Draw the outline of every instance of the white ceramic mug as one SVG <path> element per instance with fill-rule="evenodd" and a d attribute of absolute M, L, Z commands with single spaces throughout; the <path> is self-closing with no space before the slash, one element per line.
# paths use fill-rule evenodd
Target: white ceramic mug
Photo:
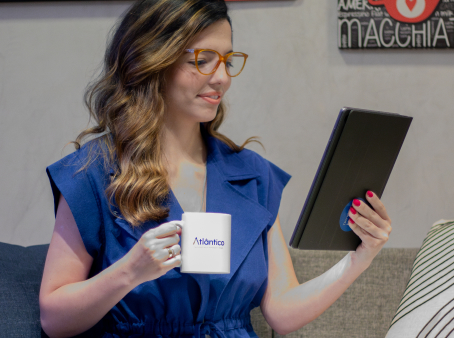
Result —
<path fill-rule="evenodd" d="M 182 261 L 180 271 L 184 273 L 221 274 L 230 274 L 231 234 L 231 215 L 219 213 L 191 212 L 185 212 L 182 217 L 181 252 Z"/>

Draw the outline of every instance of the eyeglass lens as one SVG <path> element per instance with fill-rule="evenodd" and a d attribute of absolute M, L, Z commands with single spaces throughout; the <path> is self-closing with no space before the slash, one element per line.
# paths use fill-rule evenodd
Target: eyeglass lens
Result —
<path fill-rule="evenodd" d="M 205 50 L 198 53 L 196 63 L 197 61 L 198 68 L 201 73 L 207 75 L 211 73 L 214 69 L 219 61 L 219 57 L 217 53 L 210 51 Z M 237 53 L 232 53 L 228 58 L 226 63 L 226 67 L 227 71 L 230 76 L 234 76 L 238 75 L 241 71 L 245 62 L 245 58 L 244 55 Z"/>

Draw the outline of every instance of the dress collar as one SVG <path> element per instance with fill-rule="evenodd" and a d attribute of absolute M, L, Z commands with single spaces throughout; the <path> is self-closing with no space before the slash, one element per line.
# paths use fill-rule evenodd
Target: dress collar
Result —
<path fill-rule="evenodd" d="M 207 149 L 207 170 L 210 165 L 214 165 L 218 168 L 220 173 L 226 181 L 250 179 L 256 178 L 260 176 L 257 171 L 253 169 L 250 165 L 241 158 L 241 156 L 221 141 L 210 135 L 206 135 Z"/>

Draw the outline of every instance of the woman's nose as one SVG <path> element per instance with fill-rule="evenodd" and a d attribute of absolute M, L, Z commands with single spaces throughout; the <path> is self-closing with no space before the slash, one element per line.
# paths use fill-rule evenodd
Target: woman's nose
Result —
<path fill-rule="evenodd" d="M 212 76 L 212 80 L 218 82 L 222 82 L 229 81 L 230 79 L 229 75 L 227 74 L 226 69 L 224 62 L 221 62 L 215 72 Z"/>

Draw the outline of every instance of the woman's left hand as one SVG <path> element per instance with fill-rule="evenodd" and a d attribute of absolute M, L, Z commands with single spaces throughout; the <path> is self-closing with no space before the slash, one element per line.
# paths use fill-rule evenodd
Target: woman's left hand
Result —
<path fill-rule="evenodd" d="M 352 255 L 352 262 L 359 264 L 366 268 L 369 266 L 373 259 L 379 252 L 384 245 L 388 241 L 391 230 L 391 220 L 388 215 L 385 207 L 375 193 L 369 191 L 365 194 L 367 200 L 374 209 L 370 208 L 366 203 L 357 199 L 354 200 L 349 212 L 349 226 L 360 238 L 363 241 Z"/>

